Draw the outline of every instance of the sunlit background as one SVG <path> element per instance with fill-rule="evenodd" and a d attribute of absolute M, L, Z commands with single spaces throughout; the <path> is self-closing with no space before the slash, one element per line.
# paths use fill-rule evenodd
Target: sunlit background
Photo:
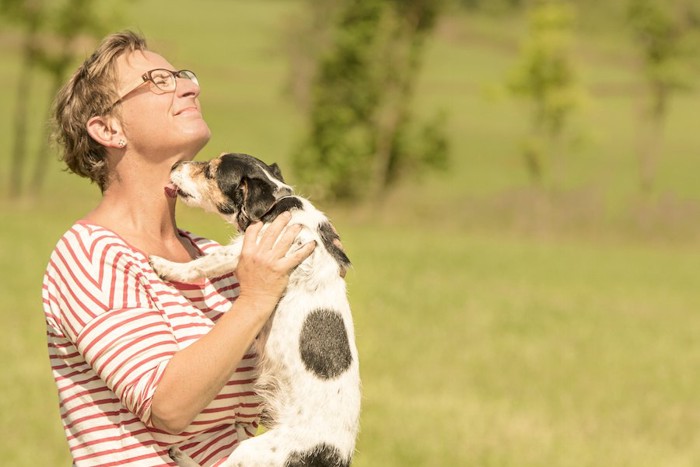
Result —
<path fill-rule="evenodd" d="M 353 466 L 692 466 L 700 462 L 700 277 L 700 4 L 695 0 L 401 0 L 168 0 L 0 0 L 0 315 L 4 337 L 0 343 L 0 464 L 16 466 L 70 465 L 45 346 L 40 280 L 51 250 L 61 234 L 98 202 L 99 189 L 63 171 L 54 149 L 46 145 L 49 106 L 57 83 L 63 83 L 105 33 L 128 28 L 145 34 L 151 48 L 200 77 L 202 110 L 214 136 L 198 158 L 207 159 L 223 152 L 244 152 L 280 165 L 288 181 L 323 208 L 334 221 L 354 266 L 347 276 L 361 358 L 363 385 L 362 429 Z M 179 226 L 225 243 L 234 232 L 216 217 L 183 207 L 178 210 Z"/>

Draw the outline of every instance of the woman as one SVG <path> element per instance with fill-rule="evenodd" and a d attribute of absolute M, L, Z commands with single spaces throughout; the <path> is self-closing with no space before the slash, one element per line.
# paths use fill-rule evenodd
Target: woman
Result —
<path fill-rule="evenodd" d="M 68 169 L 97 183 L 104 194 L 96 208 L 79 221 L 61 238 L 52 254 L 44 279 L 43 295 L 52 370 L 58 387 L 61 415 L 75 465 L 173 465 L 166 451 L 174 444 L 202 465 L 213 465 L 228 456 L 239 442 L 255 434 L 260 408 L 253 387 L 256 357 L 250 346 L 285 290 L 290 272 L 313 252 L 313 243 L 286 257 L 299 227 L 285 228 L 290 216 L 280 216 L 256 243 L 262 225 L 254 224 L 245 233 L 244 250 L 235 276 L 229 275 L 192 285 L 162 282 L 147 263 L 151 254 L 182 262 L 189 261 L 217 244 L 178 229 L 174 218 L 176 197 L 167 187 L 170 167 L 180 160 L 191 160 L 210 138 L 210 131 L 200 112 L 198 80 L 193 72 L 176 69 L 163 57 L 147 49 L 144 39 L 127 31 L 107 37 L 58 94 L 55 107 L 57 135 Z"/>

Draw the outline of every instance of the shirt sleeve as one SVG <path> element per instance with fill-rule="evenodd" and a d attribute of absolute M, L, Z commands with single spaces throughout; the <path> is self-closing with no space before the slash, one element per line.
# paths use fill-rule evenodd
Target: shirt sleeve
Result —
<path fill-rule="evenodd" d="M 109 311 L 100 315 L 85 326 L 78 336 L 76 343 L 78 349 L 93 369 L 129 410 L 140 418 L 146 425 L 151 426 L 151 401 L 166 366 L 178 347 L 167 325 L 158 311 L 146 309 L 132 308 Z"/>
<path fill-rule="evenodd" d="M 69 232 L 56 249 L 52 259 L 57 276 L 56 282 L 61 285 L 58 292 L 61 296 L 60 317 L 62 330 L 70 336 L 87 363 L 129 410 L 150 427 L 152 397 L 168 362 L 177 350 L 178 346 L 169 323 L 160 310 L 154 306 L 148 294 L 149 286 L 143 271 L 145 259 L 110 232 L 94 231 L 87 234 L 83 232 Z"/>

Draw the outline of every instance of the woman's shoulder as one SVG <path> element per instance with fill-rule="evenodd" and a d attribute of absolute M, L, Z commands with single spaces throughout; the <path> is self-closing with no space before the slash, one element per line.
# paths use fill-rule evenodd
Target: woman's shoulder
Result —
<path fill-rule="evenodd" d="M 64 236 L 72 235 L 77 239 L 84 242 L 98 242 L 105 241 L 113 243 L 126 243 L 117 233 L 103 226 L 83 220 L 78 220 L 67 230 Z"/>
<path fill-rule="evenodd" d="M 64 233 L 57 243 L 52 255 L 61 257 L 65 260 L 69 259 L 73 262 L 85 263 L 90 262 L 110 262 L 115 258 L 119 258 L 140 263 L 148 260 L 144 253 L 130 245 L 120 236 L 110 229 L 84 221 L 77 221 Z"/>
<path fill-rule="evenodd" d="M 54 325 L 65 334 L 77 336 L 79 329 L 96 317 L 110 310 L 133 308 L 150 308 L 150 302 L 147 296 L 147 284 L 143 279 L 148 266 L 148 260 L 142 253 L 130 247 L 128 243 L 114 232 L 101 226 L 79 221 L 70 227 L 59 240 L 51 255 L 44 276 L 45 311 L 57 323 L 72 323 L 70 330 L 59 324 Z"/>

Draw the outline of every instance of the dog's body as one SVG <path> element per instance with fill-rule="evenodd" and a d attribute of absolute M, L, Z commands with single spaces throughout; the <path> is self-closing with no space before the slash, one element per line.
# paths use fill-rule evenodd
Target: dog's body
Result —
<path fill-rule="evenodd" d="M 300 224 L 304 227 L 298 236 L 293 249 L 311 241 L 317 241 L 315 252 L 292 272 L 286 292 L 272 316 L 259 335 L 257 343 L 261 357 L 258 390 L 264 401 L 264 424 L 269 430 L 263 434 L 242 442 L 223 465 L 248 467 L 261 466 L 349 466 L 359 426 L 360 392 L 359 366 L 351 313 L 341 272 L 350 265 L 348 258 L 335 242 L 338 238 L 328 219 L 307 200 L 293 195 L 290 187 L 285 185 L 276 165 L 268 166 L 249 155 L 227 154 L 207 163 L 193 162 L 176 165 L 171 176 L 179 195 L 186 203 L 217 211 L 242 232 L 251 222 L 261 220 L 266 224 L 287 210 L 293 215 L 289 225 Z M 190 282 L 204 276 L 214 277 L 236 269 L 242 245 L 242 235 L 231 243 L 189 263 L 173 263 L 158 257 L 150 258 L 154 269 L 165 279 Z M 176 449 L 173 456 L 180 465 L 196 465 Z"/>

